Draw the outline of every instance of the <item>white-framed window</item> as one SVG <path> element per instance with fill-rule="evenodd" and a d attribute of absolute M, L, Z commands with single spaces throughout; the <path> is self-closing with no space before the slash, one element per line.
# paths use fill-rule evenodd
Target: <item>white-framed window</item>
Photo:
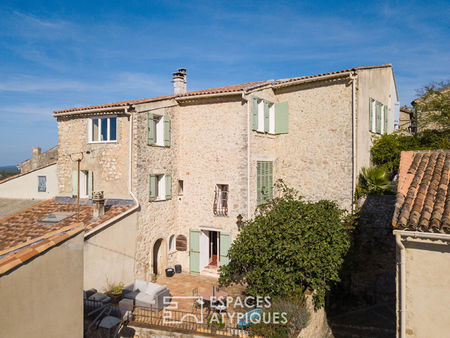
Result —
<path fill-rule="evenodd" d="M 373 133 L 382 134 L 386 134 L 388 129 L 388 106 L 370 97 L 369 102 L 369 131 Z"/>
<path fill-rule="evenodd" d="M 228 194 L 229 190 L 228 185 L 224 184 L 217 184 L 215 188 L 215 196 L 214 200 L 213 211 L 214 215 L 219 216 L 227 216 L 228 212 Z"/>
<path fill-rule="evenodd" d="M 149 201 L 158 201 L 171 199 L 172 180 L 171 175 L 167 174 L 150 174 L 149 177 Z"/>
<path fill-rule="evenodd" d="M 259 132 L 263 132 L 265 131 L 265 127 L 264 122 L 265 124 L 264 104 L 264 100 L 259 99 L 258 101 L 258 105 L 257 126 L 257 131 Z"/>
<path fill-rule="evenodd" d="M 46 176 L 38 176 L 38 192 L 46 192 Z"/>
<path fill-rule="evenodd" d="M 259 133 L 265 133 L 277 135 L 278 134 L 287 134 L 289 127 L 289 106 L 287 101 L 275 103 L 256 97 L 252 97 L 251 103 L 252 117 L 252 130 L 253 130 Z"/>
<path fill-rule="evenodd" d="M 164 146 L 164 122 L 162 116 L 154 115 L 153 119 L 155 135 L 155 145 Z"/>
<path fill-rule="evenodd" d="M 115 116 L 108 117 L 92 118 L 89 121 L 89 142 L 93 143 L 100 142 L 117 142 L 117 117 Z"/>
<path fill-rule="evenodd" d="M 170 147 L 170 128 L 171 122 L 170 116 L 166 115 L 157 115 L 152 113 L 148 113 L 148 129 L 147 134 L 148 140 L 147 144 L 153 146 Z"/>
<path fill-rule="evenodd" d="M 184 181 L 182 180 L 178 180 L 178 195 L 181 196 L 183 195 L 184 189 Z"/>
<path fill-rule="evenodd" d="M 171 235 L 169 239 L 169 251 L 174 251 L 175 249 L 175 235 Z"/>

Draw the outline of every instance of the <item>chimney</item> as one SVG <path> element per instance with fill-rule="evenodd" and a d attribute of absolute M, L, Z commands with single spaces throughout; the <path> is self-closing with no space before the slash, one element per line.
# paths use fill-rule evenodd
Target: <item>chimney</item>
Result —
<path fill-rule="evenodd" d="M 178 71 L 173 73 L 172 80 L 174 88 L 174 94 L 182 94 L 187 92 L 186 72 L 186 68 L 179 68 Z"/>
<path fill-rule="evenodd" d="M 32 149 L 31 170 L 32 170 L 36 169 L 39 165 L 39 160 L 41 152 L 41 148 L 39 147 L 33 147 Z"/>
<path fill-rule="evenodd" d="M 98 192 L 93 192 L 93 219 L 98 219 L 103 217 L 105 212 L 105 203 L 104 194 L 103 190 Z"/>

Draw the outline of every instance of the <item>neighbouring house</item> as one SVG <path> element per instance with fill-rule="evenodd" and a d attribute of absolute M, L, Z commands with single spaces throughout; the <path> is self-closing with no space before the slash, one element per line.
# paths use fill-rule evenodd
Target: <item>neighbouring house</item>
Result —
<path fill-rule="evenodd" d="M 83 303 L 82 299 L 83 279 L 83 225 L 78 223 L 56 229 L 43 218 L 38 221 L 37 226 L 30 227 L 25 222 L 5 230 L 1 219 L 0 246 L 0 337 L 80 337 L 83 332 Z"/>
<path fill-rule="evenodd" d="M 57 171 L 58 145 L 41 154 L 41 148 L 37 147 L 33 147 L 32 152 L 32 158 L 20 163 L 17 167 L 21 170 L 19 174 L 0 180 L 0 198 L 15 199 L 28 199 L 45 200 L 54 197 L 58 194 Z"/>
<path fill-rule="evenodd" d="M 417 129 L 417 127 L 415 121 L 415 115 L 414 110 L 409 107 L 405 106 L 404 106 L 400 108 L 399 113 L 399 122 L 398 129 L 405 132 L 411 133 L 415 133 Z"/>
<path fill-rule="evenodd" d="M 35 204 L 0 220 L 0 252 L 15 250 L 16 246 L 29 241 L 36 242 L 49 231 L 62 231 L 66 228 L 79 223 L 84 224 L 83 240 L 80 244 L 82 251 L 82 268 L 80 276 L 84 289 L 96 288 L 101 291 L 120 283 L 131 283 L 134 279 L 135 252 L 136 242 L 136 226 L 137 220 L 135 212 L 136 206 L 133 200 L 109 199 L 105 200 L 100 196 L 94 196 L 94 201 L 82 200 L 78 211 L 77 200 L 69 197 L 58 197 Z M 47 295 L 52 295 L 50 290 Z"/>
<path fill-rule="evenodd" d="M 76 196 L 78 191 L 77 164 L 68 154 L 80 154 L 80 197 L 89 200 L 95 192 L 103 191 L 107 199 L 134 199 L 138 205 L 134 277 L 149 280 L 153 274 L 161 274 L 165 267 L 180 264 L 186 272 L 217 275 L 217 267 L 228 262 L 227 251 L 239 232 L 237 216 L 248 219 L 254 216 L 256 207 L 273 196 L 272 184 L 280 178 L 306 198 L 312 200 L 328 199 L 337 201 L 341 207 L 351 210 L 357 178 L 361 168 L 370 166 L 370 148 L 374 137 L 393 131 L 395 107 L 399 104 L 392 65 L 368 67 L 360 67 L 329 73 L 278 80 L 269 80 L 188 92 L 186 70 L 182 68 L 173 74 L 174 94 L 165 96 L 55 111 L 59 136 L 58 177 L 59 194 L 68 197 Z"/>
<path fill-rule="evenodd" d="M 32 147 L 32 158 L 24 161 L 18 164 L 17 167 L 20 171 L 23 174 L 36 169 L 40 167 L 43 167 L 56 162 L 58 158 L 58 146 L 54 146 L 45 152 L 42 152 L 40 147 Z"/>
<path fill-rule="evenodd" d="M 397 337 L 446 337 L 450 331 L 449 315 L 450 311 L 450 160 L 450 150 L 437 150 L 435 151 L 416 151 L 402 152 L 399 170 L 398 188 L 395 209 L 392 223 L 394 228 L 397 246 Z"/>
<path fill-rule="evenodd" d="M 431 95 L 426 94 L 412 101 L 411 104 L 415 112 L 414 115 L 414 124 L 416 132 L 420 130 L 433 129 L 441 129 L 441 126 L 435 122 L 429 121 L 430 116 L 437 113 L 432 108 L 432 104 L 430 107 L 430 103 L 436 98 L 435 94 Z M 450 91 L 450 87 L 440 89 L 436 92 L 441 96 L 443 100 L 449 100 Z"/>

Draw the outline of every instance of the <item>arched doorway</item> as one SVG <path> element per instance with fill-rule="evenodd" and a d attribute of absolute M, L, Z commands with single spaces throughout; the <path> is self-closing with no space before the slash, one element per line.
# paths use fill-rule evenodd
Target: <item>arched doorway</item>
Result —
<path fill-rule="evenodd" d="M 153 249 L 153 273 L 159 275 L 163 273 L 166 266 L 166 245 L 165 241 L 161 238 L 155 242 Z"/>

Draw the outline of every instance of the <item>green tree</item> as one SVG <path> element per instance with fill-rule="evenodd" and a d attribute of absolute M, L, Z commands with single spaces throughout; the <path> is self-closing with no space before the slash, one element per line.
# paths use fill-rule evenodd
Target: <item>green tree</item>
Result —
<path fill-rule="evenodd" d="M 416 113 L 420 130 L 427 129 L 439 129 L 450 130 L 450 84 L 449 80 L 444 82 L 436 83 L 432 83 L 417 91 L 421 97 L 415 100 L 413 103 Z"/>
<path fill-rule="evenodd" d="M 348 228 L 345 224 L 345 211 L 339 208 L 335 202 L 323 200 L 315 203 L 305 201 L 283 183 L 279 181 L 276 185 L 276 190 L 280 192 L 280 196 L 261 206 L 255 218 L 246 222 L 243 228 L 229 250 L 230 264 L 221 267 L 219 283 L 227 285 L 233 283 L 243 283 L 247 285 L 246 293 L 252 296 L 291 297 L 296 294 L 302 294 L 307 286 L 315 291 L 314 298 L 316 308 L 323 307 L 325 294 L 330 288 L 331 284 L 340 280 L 339 272 L 344 261 L 344 257 L 350 245 Z"/>

